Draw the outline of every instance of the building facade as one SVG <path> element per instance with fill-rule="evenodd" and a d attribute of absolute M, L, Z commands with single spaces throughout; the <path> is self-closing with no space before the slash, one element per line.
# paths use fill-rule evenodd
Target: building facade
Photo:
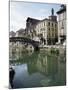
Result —
<path fill-rule="evenodd" d="M 45 44 L 51 45 L 56 43 L 58 40 L 58 33 L 57 22 L 57 18 L 54 14 L 54 10 L 53 8 L 51 12 L 52 14 L 53 15 L 49 16 L 49 19 L 44 19 L 42 20 L 38 23 L 37 24 L 35 29 L 36 33 L 36 35 L 41 37 L 41 39 L 42 37 L 45 42 Z"/>
<path fill-rule="evenodd" d="M 9 33 L 9 37 L 15 37 L 16 33 L 14 31 L 10 31 Z"/>
<path fill-rule="evenodd" d="M 58 42 L 62 44 L 63 44 L 63 43 L 66 39 L 66 6 L 65 5 L 61 5 L 61 9 L 60 7 L 59 11 L 57 11 L 58 17 Z"/>
<path fill-rule="evenodd" d="M 19 29 L 20 30 L 16 31 L 16 35 L 14 36 L 19 37 L 24 37 L 25 35 L 25 29 L 21 29 L 23 28 Z"/>
<path fill-rule="evenodd" d="M 32 39 L 35 35 L 36 34 L 35 29 L 36 24 L 40 21 L 41 20 L 39 20 L 32 18 L 28 17 L 26 21 L 26 33 L 27 37 L 30 37 Z"/>

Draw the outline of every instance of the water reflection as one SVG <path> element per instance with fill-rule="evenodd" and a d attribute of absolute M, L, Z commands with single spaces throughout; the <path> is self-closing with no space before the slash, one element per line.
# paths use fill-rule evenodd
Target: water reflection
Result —
<path fill-rule="evenodd" d="M 15 71 L 16 73 L 13 81 L 14 83 L 14 88 L 18 88 L 31 87 L 49 86 L 60 85 L 65 85 L 66 83 L 66 71 L 64 70 L 66 70 L 65 66 L 66 68 L 65 62 L 60 62 L 65 60 L 63 59 L 66 57 L 61 58 L 63 57 L 59 55 L 60 56 L 57 56 L 48 54 L 47 55 L 45 51 L 41 51 L 43 52 L 36 52 L 28 53 L 30 52 L 20 53 L 16 52 L 15 55 L 16 60 L 13 61 L 13 56 L 12 59 L 10 62 L 10 65 L 14 65 L 15 67 Z"/>

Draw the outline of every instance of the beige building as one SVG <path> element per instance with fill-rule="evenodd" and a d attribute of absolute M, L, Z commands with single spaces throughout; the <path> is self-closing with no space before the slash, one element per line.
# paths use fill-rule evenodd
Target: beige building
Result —
<path fill-rule="evenodd" d="M 66 36 L 66 6 L 65 5 L 61 5 L 61 9 L 60 7 L 59 11 L 57 11 L 58 17 L 58 42 L 63 44 L 64 40 L 65 42 Z"/>
<path fill-rule="evenodd" d="M 49 19 L 44 19 L 38 22 L 35 28 L 36 34 L 38 36 L 40 36 L 45 39 L 45 44 L 50 44 L 48 45 L 55 44 L 58 40 L 58 33 L 57 22 L 57 18 L 54 14 L 54 10 L 53 8 L 51 12 L 52 14 L 53 15 L 49 16 Z"/>

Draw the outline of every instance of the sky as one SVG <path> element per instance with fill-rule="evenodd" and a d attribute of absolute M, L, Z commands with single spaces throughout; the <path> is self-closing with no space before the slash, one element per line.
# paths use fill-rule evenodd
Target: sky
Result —
<path fill-rule="evenodd" d="M 53 4 L 49 3 L 51 4 L 47 3 L 38 3 L 34 2 L 33 4 L 33 2 L 29 2 L 17 1 L 10 1 L 10 31 L 15 31 L 15 32 L 21 28 L 25 29 L 26 27 L 26 19 L 29 17 L 41 20 L 47 18 L 49 18 L 47 17 L 51 15 L 51 9 L 54 8 L 54 15 L 58 15 L 55 13 L 60 9 L 60 5 L 62 4 Z"/>

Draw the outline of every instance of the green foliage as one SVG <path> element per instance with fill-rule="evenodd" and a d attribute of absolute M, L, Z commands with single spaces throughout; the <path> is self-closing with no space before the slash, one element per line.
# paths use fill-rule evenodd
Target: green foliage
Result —
<path fill-rule="evenodd" d="M 53 54 L 59 54 L 59 50 L 57 49 L 51 48 L 51 51 L 49 51 Z"/>

